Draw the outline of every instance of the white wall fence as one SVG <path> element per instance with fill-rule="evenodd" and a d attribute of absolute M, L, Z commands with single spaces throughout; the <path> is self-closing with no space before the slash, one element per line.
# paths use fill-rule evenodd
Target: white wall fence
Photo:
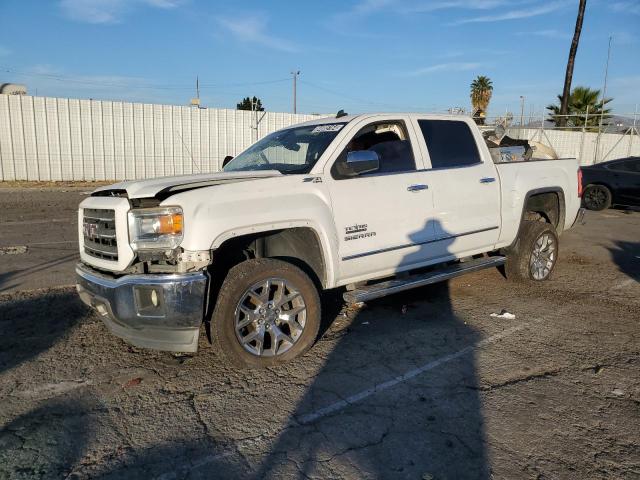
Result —
<path fill-rule="evenodd" d="M 278 129 L 315 118 L 311 115 L 219 109 L 201 109 L 182 106 L 10 95 L 0 95 L 0 181 L 22 180 L 43 181 L 90 181 L 134 179 L 168 175 L 218 171 L 225 156 L 236 155 L 258 139 Z"/>
<path fill-rule="evenodd" d="M 587 165 L 629 156 L 640 156 L 640 138 L 634 129 L 625 134 L 619 133 L 605 133 L 599 134 L 595 132 L 562 130 L 545 127 L 544 129 L 538 128 L 528 128 L 510 127 L 507 132 L 510 137 L 537 141 L 553 148 L 560 157 L 572 157 L 579 158 L 582 165 Z"/>
<path fill-rule="evenodd" d="M 311 115 L 265 112 L 254 112 L 220 109 L 200 109 L 183 106 L 9 95 L 0 95 L 0 181 L 22 180 L 43 181 L 88 181 L 138 179 L 159 176 L 219 171 L 224 156 L 234 156 L 258 139 L 275 130 L 315 118 Z M 552 147 L 562 157 L 577 157 L 585 164 L 633 155 L 640 156 L 640 139 L 635 128 L 631 134 L 603 133 L 550 129 L 510 127 L 508 133 L 512 137 L 539 141 Z"/>

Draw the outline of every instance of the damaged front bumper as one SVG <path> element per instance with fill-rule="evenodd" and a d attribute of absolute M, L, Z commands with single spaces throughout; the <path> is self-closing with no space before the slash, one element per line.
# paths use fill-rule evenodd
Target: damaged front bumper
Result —
<path fill-rule="evenodd" d="M 138 347 L 177 352 L 196 352 L 198 344 L 199 330 L 203 319 L 207 287 L 207 275 L 203 272 L 175 274 L 127 275 L 116 278 L 101 273 L 79 262 L 76 267 L 77 290 L 82 301 L 96 310 L 107 327 L 113 334 Z"/>

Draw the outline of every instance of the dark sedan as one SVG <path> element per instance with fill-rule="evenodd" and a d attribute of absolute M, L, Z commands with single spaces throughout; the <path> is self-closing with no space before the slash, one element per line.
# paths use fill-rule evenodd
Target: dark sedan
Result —
<path fill-rule="evenodd" d="M 583 202 L 585 207 L 591 210 L 603 210 L 613 205 L 634 206 L 640 206 L 640 157 L 629 157 L 605 162 L 582 168 Z"/>

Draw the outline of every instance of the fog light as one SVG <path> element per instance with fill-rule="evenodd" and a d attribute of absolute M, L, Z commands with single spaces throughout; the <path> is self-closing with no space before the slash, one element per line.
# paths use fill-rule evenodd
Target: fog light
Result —
<path fill-rule="evenodd" d="M 135 286 L 134 289 L 136 312 L 138 316 L 147 317 L 164 317 L 164 300 L 163 289 L 155 286 Z"/>

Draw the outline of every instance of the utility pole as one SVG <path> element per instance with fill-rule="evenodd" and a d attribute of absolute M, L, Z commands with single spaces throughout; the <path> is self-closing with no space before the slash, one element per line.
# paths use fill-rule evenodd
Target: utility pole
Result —
<path fill-rule="evenodd" d="M 525 97 L 521 95 L 520 98 L 521 107 L 520 124 L 521 128 L 523 127 L 524 111 L 524 107 Z"/>
<path fill-rule="evenodd" d="M 293 113 L 296 114 L 297 112 L 297 78 L 300 73 L 300 70 L 296 70 L 291 72 L 291 73 L 293 77 Z"/>

